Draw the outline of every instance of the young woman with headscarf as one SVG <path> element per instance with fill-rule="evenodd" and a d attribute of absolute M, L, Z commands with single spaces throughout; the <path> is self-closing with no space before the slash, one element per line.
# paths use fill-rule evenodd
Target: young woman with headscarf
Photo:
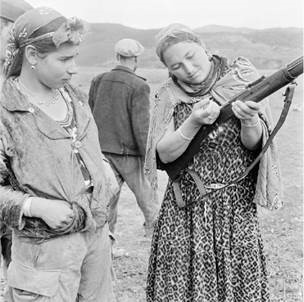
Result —
<path fill-rule="evenodd" d="M 0 108 L 0 196 L 0 219 L 13 230 L 12 261 L 8 270 L 9 301 L 114 301 L 111 279 L 111 256 L 106 211 L 106 205 L 108 200 L 107 179 L 98 140 L 97 129 L 85 95 L 70 85 L 69 81 L 76 72 L 75 58 L 78 54 L 83 32 L 83 23 L 77 19 L 67 19 L 53 9 L 47 8 L 38 8 L 29 11 L 18 18 L 13 26 L 7 48 L 4 70 L 6 79 L 2 85 Z M 9 176 L 12 186 L 4 186 L 3 181 Z"/>
<path fill-rule="evenodd" d="M 157 223 L 154 230 L 147 280 L 147 302 L 171 301 L 220 302 L 249 301 L 256 302 L 269 301 L 266 266 L 262 240 L 259 229 L 257 213 L 257 204 L 273 209 L 281 206 L 280 194 L 281 186 L 276 147 L 273 143 L 261 160 L 258 167 L 243 180 L 219 190 L 211 190 L 208 195 L 202 195 L 200 189 L 201 185 L 228 184 L 242 174 L 251 163 L 267 139 L 272 128 L 271 115 L 266 100 L 261 105 L 248 100 L 246 102 L 236 101 L 232 107 L 234 117 L 221 125 L 202 141 L 200 149 L 183 171 L 177 183 L 169 180 Z M 156 96 L 151 119 L 146 158 L 146 172 L 154 188 L 157 187 L 157 164 L 170 163 L 179 157 L 187 148 L 189 144 L 202 125 L 211 125 L 217 118 L 221 107 L 233 96 L 244 89 L 246 85 L 258 78 L 257 71 L 247 59 L 239 57 L 229 64 L 226 58 L 209 53 L 198 36 L 186 26 L 173 23 L 158 34 L 156 51 L 160 59 L 168 69 L 170 77 L 159 90 Z"/>

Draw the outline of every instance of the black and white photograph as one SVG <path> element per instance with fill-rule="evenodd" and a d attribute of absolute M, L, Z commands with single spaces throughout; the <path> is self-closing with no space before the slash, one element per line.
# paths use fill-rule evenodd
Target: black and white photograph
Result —
<path fill-rule="evenodd" d="M 127 0 L 0 0 L 1 39 L 0 156 L 0 302 L 300 302 L 304 300 L 303 259 L 303 37 L 304 4 L 301 0 L 215 0 L 211 1 L 187 0 Z"/>

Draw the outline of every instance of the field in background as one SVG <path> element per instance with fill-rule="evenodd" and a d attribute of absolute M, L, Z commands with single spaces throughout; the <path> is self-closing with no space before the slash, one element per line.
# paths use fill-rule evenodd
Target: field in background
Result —
<path fill-rule="evenodd" d="M 111 69 L 115 66 L 107 68 L 103 67 L 79 67 L 78 72 L 73 78 L 72 82 L 77 86 L 81 88 L 85 91 L 88 92 L 90 84 L 91 81 L 93 77 L 101 73 L 111 70 Z M 140 68 L 135 72 L 139 75 L 147 79 L 148 84 L 153 86 L 152 87 L 152 91 L 154 87 L 156 84 L 155 88 L 163 81 L 165 80 L 169 72 L 165 69 L 154 69 L 150 68 L 148 69 L 144 68 Z"/>
<path fill-rule="evenodd" d="M 228 58 L 234 58 L 238 56 L 244 56 L 260 68 L 277 68 L 303 54 L 303 28 L 271 28 L 258 30 L 247 28 L 239 28 L 214 25 L 210 25 L 195 29 L 198 34 L 202 39 L 207 48 L 214 54 L 219 54 Z M 85 43 L 80 44 L 80 52 L 77 59 L 80 66 L 103 66 L 112 64 L 114 59 L 113 49 L 116 42 L 121 39 L 126 37 L 134 39 L 142 43 L 145 49 L 144 53 L 139 58 L 139 66 L 149 68 L 161 68 L 162 65 L 157 56 L 155 50 L 155 37 L 160 29 L 150 29 L 144 30 L 127 27 L 120 24 L 100 23 L 96 23 L 89 26 L 89 30 L 84 37 Z"/>
<path fill-rule="evenodd" d="M 284 207 L 276 211 L 269 211 L 259 207 L 260 221 L 268 263 L 268 268 L 270 276 L 271 302 L 290 302 L 303 301 L 303 227 L 303 91 L 303 76 L 298 80 L 298 84 L 288 118 L 277 136 L 284 188 Z M 118 252 L 117 257 L 113 260 L 117 278 L 116 289 L 118 302 L 145 302 L 144 293 L 147 265 L 149 253 L 150 241 L 144 238 L 142 229 L 143 217 L 136 204 L 136 200 L 126 185 L 122 193 L 119 208 L 117 239 L 116 247 Z M 168 72 L 164 69 L 139 69 L 137 73 L 146 78 L 151 87 L 151 97 L 155 91 L 162 81 L 166 79 Z M 88 91 L 91 79 L 97 74 L 105 71 L 105 69 L 95 68 L 81 68 L 79 74 L 75 76 L 74 83 L 81 86 L 84 90 Z M 282 107 L 283 89 L 269 97 L 274 118 L 274 121 L 278 118 Z M 161 198 L 165 188 L 167 178 L 164 173 L 159 173 L 160 179 L 159 197 Z M 271 74 L 270 69 L 260 74 Z"/>

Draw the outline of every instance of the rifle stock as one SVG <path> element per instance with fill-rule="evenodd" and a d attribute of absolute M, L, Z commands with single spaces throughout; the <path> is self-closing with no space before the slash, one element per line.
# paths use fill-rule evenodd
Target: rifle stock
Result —
<path fill-rule="evenodd" d="M 231 105 L 234 101 L 239 100 L 243 101 L 250 100 L 258 103 L 268 96 L 291 82 L 303 73 L 303 56 L 288 64 L 286 67 L 281 69 L 267 77 L 263 76 L 257 80 L 251 83 L 240 93 L 231 98 L 220 110 L 220 114 L 216 121 L 211 125 L 203 125 L 192 140 L 183 154 L 178 158 L 175 161 L 165 164 L 160 161 L 158 163 L 158 168 L 166 171 L 168 175 L 172 180 L 176 180 L 179 176 L 182 170 L 187 167 L 188 163 L 199 150 L 201 142 L 209 133 L 213 131 L 222 123 L 230 119 L 233 115 Z"/>

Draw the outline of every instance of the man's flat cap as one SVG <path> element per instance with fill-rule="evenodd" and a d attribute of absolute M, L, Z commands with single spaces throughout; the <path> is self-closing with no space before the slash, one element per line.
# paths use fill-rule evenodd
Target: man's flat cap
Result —
<path fill-rule="evenodd" d="M 120 40 L 116 43 L 114 48 L 115 52 L 116 53 L 122 56 L 127 57 L 136 57 L 142 54 L 144 50 L 144 47 L 137 41 L 133 39 L 124 39 Z"/>

